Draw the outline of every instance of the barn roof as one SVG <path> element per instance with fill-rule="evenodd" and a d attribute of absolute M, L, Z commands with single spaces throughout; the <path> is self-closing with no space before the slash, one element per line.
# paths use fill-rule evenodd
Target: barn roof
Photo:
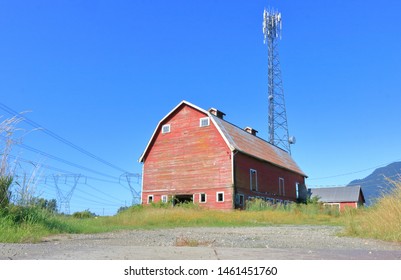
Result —
<path fill-rule="evenodd" d="M 338 187 L 322 188 L 313 188 L 309 189 L 309 191 L 311 198 L 315 197 L 319 197 L 319 201 L 324 202 L 354 202 L 358 201 L 361 193 L 363 202 L 365 202 L 361 186 L 357 185 L 357 186 Z"/>
<path fill-rule="evenodd" d="M 251 134 L 248 132 L 228 122 L 213 115 L 209 115 L 221 133 L 228 143 L 231 149 L 234 150 L 239 151 L 250 156 L 269 162 L 277 166 L 293 171 L 306 177 L 306 176 L 293 159 L 289 153 L 273 145 L 261 138 Z"/>
<path fill-rule="evenodd" d="M 293 159 L 289 153 L 271 144 L 263 139 L 252 134 L 212 114 L 208 111 L 201 108 L 186 101 L 182 101 L 160 121 L 153 134 L 145 150 L 138 161 L 143 162 L 145 156 L 155 135 L 160 128 L 164 120 L 171 114 L 184 104 L 202 112 L 210 118 L 222 136 L 229 148 L 233 151 L 238 151 L 261 160 L 266 161 L 285 169 L 292 171 L 301 175 L 307 177 Z"/>

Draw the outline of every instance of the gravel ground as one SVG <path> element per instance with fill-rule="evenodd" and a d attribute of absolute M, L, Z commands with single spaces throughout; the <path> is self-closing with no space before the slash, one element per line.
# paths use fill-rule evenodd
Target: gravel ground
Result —
<path fill-rule="evenodd" d="M 272 226 L 270 227 L 223 228 L 186 228 L 147 230 L 134 230 L 97 234 L 58 235 L 46 238 L 41 243 L 33 244 L 0 244 L 0 259 L 90 259 L 94 260 L 107 259 L 386 259 L 401 260 L 401 244 L 367 239 L 344 237 L 338 237 L 343 227 L 321 226 Z"/>

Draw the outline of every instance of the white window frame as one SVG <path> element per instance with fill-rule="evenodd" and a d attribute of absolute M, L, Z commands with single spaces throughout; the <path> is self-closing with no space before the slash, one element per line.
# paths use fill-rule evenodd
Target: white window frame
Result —
<path fill-rule="evenodd" d="M 205 193 L 200 193 L 199 196 L 199 203 L 206 203 L 207 201 L 207 194 Z M 202 195 L 204 195 L 204 199 L 205 198 L 203 202 L 202 199 Z"/>
<path fill-rule="evenodd" d="M 166 195 L 162 195 L 161 198 L 161 202 L 163 203 L 167 203 L 168 201 L 168 196 Z"/>
<path fill-rule="evenodd" d="M 296 195 L 296 199 L 299 199 L 299 183 L 297 182 L 295 183 Z"/>
<path fill-rule="evenodd" d="M 279 195 L 284 196 L 285 196 L 285 182 L 284 178 L 280 177 L 279 178 Z M 282 181 L 282 185 L 281 183 Z"/>
<path fill-rule="evenodd" d="M 216 192 L 216 202 L 224 202 L 224 192 Z M 222 200 L 219 200 L 219 196 L 221 193 L 222 197 Z"/>
<path fill-rule="evenodd" d="M 253 191 L 258 191 L 258 181 L 257 170 L 253 169 L 250 169 L 250 190 Z M 251 175 L 255 174 L 255 190 L 252 189 L 253 183 L 253 176 Z"/>
<path fill-rule="evenodd" d="M 147 204 L 152 204 L 150 203 L 154 202 L 154 195 L 148 195 L 147 200 Z"/>
<path fill-rule="evenodd" d="M 204 118 L 200 118 L 199 125 L 201 127 L 205 127 L 210 125 L 210 118 L 208 117 L 202 117 Z M 206 125 L 204 122 L 205 120 L 207 123 Z"/>
<path fill-rule="evenodd" d="M 171 132 L 171 126 L 170 124 L 166 124 L 162 126 L 162 134 L 166 134 Z"/>
<path fill-rule="evenodd" d="M 339 203 L 323 203 L 323 206 L 336 207 L 337 207 L 339 212 L 341 209 L 341 204 Z"/>

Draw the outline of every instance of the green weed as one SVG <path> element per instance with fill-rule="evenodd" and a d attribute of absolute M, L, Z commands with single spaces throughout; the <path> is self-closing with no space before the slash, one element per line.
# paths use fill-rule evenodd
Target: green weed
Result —
<path fill-rule="evenodd" d="M 343 225 L 345 229 L 344 235 L 373 238 L 391 241 L 401 241 L 401 183 L 396 183 L 397 187 L 393 194 L 381 198 L 375 206 L 363 209 L 348 209 L 342 212 L 332 208 L 327 208 L 318 203 L 278 205 L 274 206 L 257 201 L 246 210 L 238 210 L 226 211 L 206 209 L 185 205 L 178 207 L 173 207 L 166 205 L 143 206 L 139 205 L 131 207 L 111 217 L 94 217 L 90 215 L 78 219 L 71 216 L 59 215 L 38 207 L 32 207 L 10 206 L 0 210 L 0 242 L 35 242 L 48 235 L 62 233 L 95 233 L 126 229 L 147 229 L 189 227 L 239 227 L 246 226 L 295 225 Z M 184 246 L 197 246 L 195 241 L 188 239 L 179 239 L 176 244 L 187 244 Z"/>

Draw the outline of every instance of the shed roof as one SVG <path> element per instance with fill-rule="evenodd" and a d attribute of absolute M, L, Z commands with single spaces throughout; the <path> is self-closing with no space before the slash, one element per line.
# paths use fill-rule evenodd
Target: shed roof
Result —
<path fill-rule="evenodd" d="M 324 188 L 309 188 L 310 197 L 312 198 L 317 196 L 321 202 L 354 202 L 358 201 L 361 193 L 363 202 L 365 202 L 361 186 L 357 185 L 357 186 L 336 187 Z"/>
<path fill-rule="evenodd" d="M 187 105 L 202 112 L 210 118 L 225 141 L 229 148 L 233 151 L 238 151 L 248 155 L 273 164 L 280 167 L 294 172 L 306 177 L 305 173 L 300 169 L 289 153 L 271 144 L 265 140 L 250 133 L 212 114 L 208 111 L 201 108 L 186 101 L 182 101 L 160 121 L 153 134 L 139 161 L 143 162 L 152 141 L 156 133 L 165 119 L 182 105 Z"/>

